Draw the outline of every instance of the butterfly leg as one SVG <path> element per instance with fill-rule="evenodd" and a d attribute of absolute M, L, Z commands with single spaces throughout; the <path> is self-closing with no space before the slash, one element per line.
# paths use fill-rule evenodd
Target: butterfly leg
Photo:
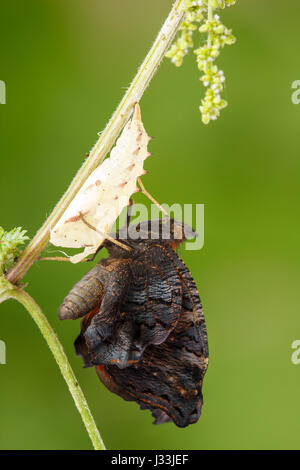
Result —
<path fill-rule="evenodd" d="M 93 226 L 88 222 L 87 221 L 81 212 L 80 213 L 80 217 L 83 222 L 91 229 L 95 231 L 101 235 L 101 236 L 105 236 L 106 239 L 120 247 L 127 251 L 131 251 L 131 248 L 115 239 L 108 234 L 109 233 L 104 233 L 99 230 Z"/>

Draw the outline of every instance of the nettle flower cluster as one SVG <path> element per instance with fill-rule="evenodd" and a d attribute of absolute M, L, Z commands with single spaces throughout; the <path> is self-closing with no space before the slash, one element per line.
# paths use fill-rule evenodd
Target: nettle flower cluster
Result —
<path fill-rule="evenodd" d="M 211 120 L 215 120 L 220 114 L 221 109 L 227 106 L 227 102 L 220 96 L 224 88 L 225 77 L 223 71 L 218 69 L 215 61 L 224 46 L 233 44 L 235 40 L 231 30 L 227 28 L 222 23 L 219 16 L 215 13 L 214 9 L 223 9 L 227 6 L 231 6 L 235 4 L 236 0 L 185 0 L 184 7 L 186 14 L 185 19 L 180 29 L 180 36 L 171 47 L 166 56 L 177 66 L 181 65 L 184 57 L 193 46 L 193 32 L 198 29 L 200 33 L 206 36 L 205 44 L 194 50 L 198 68 L 203 74 L 200 79 L 206 88 L 205 96 L 201 101 L 200 109 L 203 123 L 208 124 Z"/>
<path fill-rule="evenodd" d="M 8 232 L 1 227 L 0 228 L 0 275 L 13 263 L 20 253 L 20 245 L 23 245 L 29 238 L 26 234 L 26 230 L 24 230 L 20 227 L 15 228 Z"/>

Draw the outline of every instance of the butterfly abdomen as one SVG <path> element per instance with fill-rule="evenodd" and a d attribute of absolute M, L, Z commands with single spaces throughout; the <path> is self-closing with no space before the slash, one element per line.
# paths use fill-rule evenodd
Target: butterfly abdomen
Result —
<path fill-rule="evenodd" d="M 76 283 L 64 300 L 59 308 L 58 312 L 60 320 L 69 319 L 77 319 L 87 314 L 93 310 L 98 306 L 100 306 L 103 293 L 103 286 L 108 275 L 100 265 L 96 265 L 93 269 L 88 272 L 80 281 Z"/>

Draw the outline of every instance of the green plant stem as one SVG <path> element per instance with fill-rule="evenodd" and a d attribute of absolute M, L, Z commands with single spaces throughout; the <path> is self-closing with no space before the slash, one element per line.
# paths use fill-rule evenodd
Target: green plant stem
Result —
<path fill-rule="evenodd" d="M 91 173 L 103 160 L 114 144 L 116 139 L 129 118 L 134 104 L 139 101 L 154 75 L 171 44 L 183 20 L 185 14 L 182 9 L 184 0 L 176 0 L 166 20 L 158 34 L 150 50 L 139 69 L 135 77 L 116 110 L 95 145 L 92 149 L 89 156 L 83 164 L 65 193 L 43 225 L 22 253 L 16 263 L 7 274 L 7 279 L 14 284 L 21 279 L 47 245 L 51 228 L 55 225 Z"/>
<path fill-rule="evenodd" d="M 89 409 L 88 404 L 71 367 L 61 344 L 50 324 L 38 305 L 25 291 L 14 286 L 2 277 L 0 279 L 0 303 L 10 298 L 17 300 L 25 307 L 39 328 L 51 351 L 60 369 L 64 379 L 67 384 L 85 426 L 89 435 L 95 450 L 106 450 L 92 415 Z"/>

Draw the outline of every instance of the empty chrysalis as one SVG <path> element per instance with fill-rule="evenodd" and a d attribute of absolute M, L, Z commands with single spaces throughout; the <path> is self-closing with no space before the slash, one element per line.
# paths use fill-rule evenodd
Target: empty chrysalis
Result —
<path fill-rule="evenodd" d="M 151 138 L 147 135 L 141 119 L 140 106 L 136 104 L 133 115 L 125 127 L 111 152 L 110 156 L 90 175 L 63 215 L 50 232 L 50 242 L 56 246 L 75 248 L 84 248 L 84 251 L 71 257 L 70 261 L 74 263 L 80 262 L 86 257 L 94 253 L 103 242 L 123 209 L 128 205 L 131 195 L 137 191 L 137 179 L 146 172 L 143 168 L 144 161 L 149 155 L 147 148 L 148 143 Z M 92 231 L 91 226 L 96 229 Z"/>

